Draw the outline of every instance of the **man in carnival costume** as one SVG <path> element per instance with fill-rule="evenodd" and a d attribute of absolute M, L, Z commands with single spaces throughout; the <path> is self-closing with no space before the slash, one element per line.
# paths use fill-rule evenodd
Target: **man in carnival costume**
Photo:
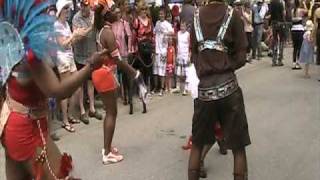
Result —
<path fill-rule="evenodd" d="M 221 0 L 210 0 L 207 5 L 201 7 L 196 9 L 194 17 L 194 22 L 191 33 L 192 55 L 192 60 L 195 65 L 196 71 L 200 81 L 198 87 L 198 98 L 194 103 L 194 113 L 192 125 L 192 139 L 193 143 L 190 155 L 188 176 L 190 180 L 198 180 L 201 160 L 201 152 L 206 144 L 212 144 L 215 140 L 213 129 L 215 122 L 220 120 L 223 134 L 223 139 L 226 148 L 232 150 L 234 158 L 234 180 L 247 180 L 247 164 L 245 147 L 251 143 L 249 135 L 242 92 L 238 84 L 235 71 L 245 65 L 247 42 L 242 20 L 239 12 L 228 6 Z"/>
<path fill-rule="evenodd" d="M 66 154 L 61 155 L 60 151 L 48 135 L 47 123 L 48 111 L 48 97 L 64 99 L 71 96 L 80 85 L 90 77 L 92 71 L 101 67 L 102 61 L 105 57 L 106 51 L 94 54 L 88 59 L 85 67 L 68 78 L 63 79 L 59 81 L 49 64 L 56 52 L 57 45 L 53 39 L 54 37 L 53 31 L 54 18 L 46 13 L 47 8 L 55 4 L 48 0 L 0 0 L 0 57 L 2 97 L 1 107 L 0 128 L 1 140 L 5 150 L 6 164 L 6 178 L 9 180 L 22 180 L 33 179 L 37 180 L 52 179 L 75 179 L 70 176 L 72 168 L 72 157 Z"/>

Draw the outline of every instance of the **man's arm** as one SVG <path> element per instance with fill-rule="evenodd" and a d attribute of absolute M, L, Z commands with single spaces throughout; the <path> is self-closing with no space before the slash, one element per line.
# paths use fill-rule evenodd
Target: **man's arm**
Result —
<path fill-rule="evenodd" d="M 94 27 L 90 26 L 92 27 L 86 27 L 81 21 L 78 17 L 79 16 L 74 16 L 73 20 L 72 21 L 72 26 L 74 31 L 78 31 L 80 36 L 81 37 L 77 40 L 79 40 L 83 38 L 88 35 L 89 32 L 93 30 L 91 29 Z"/>
<path fill-rule="evenodd" d="M 231 23 L 231 31 L 233 43 L 233 48 L 231 54 L 232 59 L 231 60 L 234 71 L 240 68 L 245 65 L 246 61 L 246 51 L 248 44 L 246 34 L 244 30 L 244 25 L 239 13 L 238 12 L 234 12 Z"/>

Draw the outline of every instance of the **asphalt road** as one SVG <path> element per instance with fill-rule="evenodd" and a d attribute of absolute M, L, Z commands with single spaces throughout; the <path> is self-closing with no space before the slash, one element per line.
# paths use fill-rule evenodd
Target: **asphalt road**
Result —
<path fill-rule="evenodd" d="M 243 89 L 252 143 L 247 149 L 249 168 L 249 180 L 320 180 L 320 95 L 318 78 L 320 78 L 320 69 L 314 65 L 311 69 L 311 79 L 303 79 L 303 71 L 291 71 L 291 63 L 287 57 L 284 67 L 272 67 L 269 57 L 249 64 L 238 72 L 240 85 Z M 180 95 L 172 95 L 168 94 L 163 97 L 154 96 L 150 101 L 147 114 L 141 114 L 142 108 L 136 101 L 134 115 L 128 115 L 128 108 L 119 103 L 119 115 L 114 139 L 114 143 L 125 157 L 124 161 L 118 164 L 110 165 L 102 165 L 101 158 L 101 151 L 103 138 L 102 131 L 102 122 L 92 119 L 90 125 L 76 125 L 77 132 L 72 135 L 59 128 L 58 133 L 62 139 L 57 143 L 61 150 L 72 154 L 76 168 L 73 174 L 86 180 L 187 180 L 188 151 L 183 151 L 181 147 L 185 142 L 191 131 L 191 119 L 193 111 L 192 97 L 184 97 Z M 232 180 L 232 175 L 233 160 L 231 152 L 226 156 L 218 154 L 218 149 L 216 145 L 208 154 L 206 162 L 208 169 L 208 180 Z M 0 146 L 0 179 L 5 179 L 3 150 Z"/>

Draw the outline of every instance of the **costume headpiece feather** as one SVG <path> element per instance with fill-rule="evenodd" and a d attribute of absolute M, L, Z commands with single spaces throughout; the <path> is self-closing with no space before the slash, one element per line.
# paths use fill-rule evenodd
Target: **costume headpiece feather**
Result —
<path fill-rule="evenodd" d="M 1 85 L 4 85 L 10 74 L 13 67 L 23 60 L 25 60 L 31 63 L 37 60 L 41 60 L 46 59 L 51 56 L 54 48 L 56 48 L 56 44 L 54 40 L 54 24 L 55 18 L 46 14 L 46 9 L 55 4 L 54 0 L 0 0 L 0 72 L 1 78 L 0 76 Z"/>

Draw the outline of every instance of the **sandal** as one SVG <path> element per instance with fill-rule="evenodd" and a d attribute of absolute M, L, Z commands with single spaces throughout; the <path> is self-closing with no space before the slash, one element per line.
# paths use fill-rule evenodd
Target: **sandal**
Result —
<path fill-rule="evenodd" d="M 69 118 L 68 116 L 68 119 L 69 123 L 74 124 L 79 124 L 80 122 L 80 120 L 76 119 L 75 118 L 70 116 Z"/>
<path fill-rule="evenodd" d="M 61 127 L 65 129 L 67 131 L 72 133 L 75 132 L 74 126 L 73 128 L 71 124 L 69 124 L 63 123 Z"/>

